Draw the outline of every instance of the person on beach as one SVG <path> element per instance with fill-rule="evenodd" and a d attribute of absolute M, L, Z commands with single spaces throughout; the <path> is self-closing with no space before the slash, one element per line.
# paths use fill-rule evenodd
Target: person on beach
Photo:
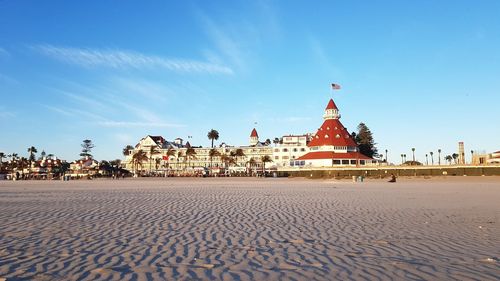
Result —
<path fill-rule="evenodd" d="M 393 174 L 391 174 L 391 179 L 387 182 L 389 182 L 393 183 L 396 182 L 396 176 Z"/>

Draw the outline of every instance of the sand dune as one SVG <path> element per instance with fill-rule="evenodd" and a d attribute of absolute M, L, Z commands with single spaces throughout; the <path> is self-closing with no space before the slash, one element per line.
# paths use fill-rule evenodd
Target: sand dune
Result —
<path fill-rule="evenodd" d="M 500 178 L 475 178 L 444 180 L 402 180 L 395 184 L 378 181 L 355 183 L 330 180 L 276 179 L 169 179 L 144 179 L 55 182 L 0 182 L 0 280 L 123 280 L 392 280 L 500 280 Z"/>

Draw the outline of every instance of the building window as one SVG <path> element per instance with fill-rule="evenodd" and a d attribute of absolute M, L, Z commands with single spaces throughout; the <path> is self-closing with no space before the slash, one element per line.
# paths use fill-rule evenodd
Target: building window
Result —
<path fill-rule="evenodd" d="M 340 160 L 335 160 L 334 158 L 333 163 L 333 165 L 340 165 L 341 164 Z"/>
<path fill-rule="evenodd" d="M 326 133 L 325 138 L 329 138 L 328 133 L 327 135 Z"/>
<path fill-rule="evenodd" d="M 279 152 L 279 149 L 275 148 L 277 149 L 274 149 L 274 152 Z"/>
<path fill-rule="evenodd" d="M 297 152 L 297 148 L 295 148 L 294 147 L 293 152 Z"/>
<path fill-rule="evenodd" d="M 305 151 L 305 148 L 301 148 L 300 151 L 303 152 Z"/>
<path fill-rule="evenodd" d="M 350 160 L 351 165 L 356 165 L 356 160 Z"/>
<path fill-rule="evenodd" d="M 282 159 L 289 159 L 289 157 L 287 156 L 283 156 Z"/>
<path fill-rule="evenodd" d="M 283 152 L 288 152 L 288 150 L 289 149 L 285 148 L 284 147 Z"/>
<path fill-rule="evenodd" d="M 349 160 L 342 160 L 342 165 L 349 165 Z"/>
<path fill-rule="evenodd" d="M 278 160 L 279 158 L 279 156 L 275 156 L 275 160 Z"/>

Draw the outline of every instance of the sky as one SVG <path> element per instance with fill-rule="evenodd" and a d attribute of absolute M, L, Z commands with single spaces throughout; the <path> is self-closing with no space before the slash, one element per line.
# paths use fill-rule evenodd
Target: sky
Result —
<path fill-rule="evenodd" d="M 132 1 L 0 0 L 0 152 L 28 156 L 27 148 L 31 146 L 70 161 L 78 159 L 83 139 L 91 139 L 96 146 L 91 152 L 97 160 L 122 158 L 122 149 L 128 144 L 134 145 L 145 135 L 160 135 L 170 140 L 180 137 L 194 145 L 210 146 L 207 131 L 213 128 L 221 134 L 217 144 L 246 145 L 252 128 L 256 127 L 261 140 L 292 134 L 315 133 L 322 123 L 322 116 L 329 99 L 333 97 L 342 115 L 341 121 L 349 131 L 355 131 L 358 124 L 363 121 L 372 131 L 378 150 L 384 155 L 387 148 L 390 162 L 400 163 L 400 154 L 411 155 L 411 147 L 415 148 L 416 159 L 423 162 L 426 154 L 442 149 L 442 156 L 457 152 L 459 140 L 465 142 L 466 155 L 470 159 L 470 151 L 489 152 L 500 150 L 499 110 L 500 94 L 500 0 L 336 1 Z M 341 84 L 342 90 L 331 92 L 331 83 Z"/>

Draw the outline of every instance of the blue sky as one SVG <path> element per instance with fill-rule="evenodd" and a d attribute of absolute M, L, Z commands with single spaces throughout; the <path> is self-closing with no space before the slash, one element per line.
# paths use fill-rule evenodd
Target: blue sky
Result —
<path fill-rule="evenodd" d="M 263 139 L 290 134 L 314 133 L 321 124 L 323 111 L 332 93 L 329 86 L 333 81 L 343 88 L 333 94 L 341 112 L 343 124 L 352 132 L 360 122 L 366 123 L 373 133 L 379 150 L 389 149 L 389 161 L 399 162 L 401 153 L 411 154 L 411 147 L 415 147 L 418 160 L 425 161 L 425 153 L 441 148 L 444 155 L 455 153 L 458 141 L 464 141 L 466 150 L 493 152 L 500 149 L 500 131 L 497 124 L 500 99 L 500 1 L 252 1 L 140 1 L 48 1 L 2 0 L 0 6 L 0 152 L 26 154 L 29 145 L 69 160 L 77 159 L 83 139 L 92 139 L 96 146 L 92 152 L 98 160 L 121 158 L 121 149 L 148 134 L 161 135 L 169 139 L 192 136 L 191 144 L 208 146 L 207 132 L 212 128 L 219 130 L 220 141 L 233 145 L 247 144 L 251 129 L 255 126 Z"/>

